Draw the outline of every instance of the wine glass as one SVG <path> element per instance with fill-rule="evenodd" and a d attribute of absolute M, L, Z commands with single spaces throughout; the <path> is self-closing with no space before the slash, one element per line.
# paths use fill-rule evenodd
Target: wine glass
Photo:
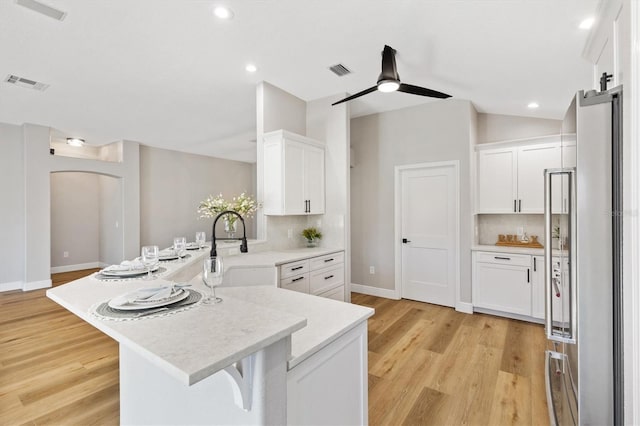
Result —
<path fill-rule="evenodd" d="M 204 304 L 213 304 L 221 302 L 223 300 L 215 295 L 215 287 L 221 286 L 223 279 L 223 264 L 221 256 L 216 256 L 218 257 L 205 258 L 203 265 L 203 277 L 202 275 L 203 282 L 207 287 L 211 288 L 211 295 L 202 300 Z"/>
<path fill-rule="evenodd" d="M 184 237 L 176 237 L 175 239 L 174 237 L 174 242 L 173 247 L 180 260 L 180 262 L 184 262 L 184 259 L 186 247 L 186 238 Z"/>
<path fill-rule="evenodd" d="M 195 235 L 195 240 L 197 244 L 199 249 L 202 249 L 204 246 L 206 239 L 206 233 L 202 231 L 198 231 Z"/>
<path fill-rule="evenodd" d="M 152 269 L 157 263 L 159 259 L 159 249 L 157 245 L 150 246 L 143 246 L 141 252 L 142 262 L 146 267 L 148 272 L 146 280 L 152 279 L 152 275 L 151 273 Z"/>

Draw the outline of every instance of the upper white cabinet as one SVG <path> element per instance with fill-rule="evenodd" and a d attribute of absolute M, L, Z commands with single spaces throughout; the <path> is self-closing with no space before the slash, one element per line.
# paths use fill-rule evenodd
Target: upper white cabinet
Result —
<path fill-rule="evenodd" d="M 550 168 L 561 168 L 563 154 L 570 155 L 570 148 L 561 145 L 559 136 L 541 138 L 534 143 L 504 144 L 492 144 L 484 147 L 480 144 L 477 148 L 477 213 L 534 213 L 539 214 L 544 212 L 544 170 Z M 560 187 L 552 188 L 553 206 L 561 206 L 562 195 Z"/>
<path fill-rule="evenodd" d="M 265 215 L 290 215 L 323 214 L 325 210 L 325 153 L 324 144 L 314 140 L 282 130 L 264 134 L 264 195 L 263 206 Z"/>

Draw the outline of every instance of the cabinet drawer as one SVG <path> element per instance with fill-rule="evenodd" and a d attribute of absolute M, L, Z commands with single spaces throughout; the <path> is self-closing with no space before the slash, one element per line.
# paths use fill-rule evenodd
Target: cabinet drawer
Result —
<path fill-rule="evenodd" d="M 318 296 L 327 298 L 340 301 L 344 301 L 344 287 L 343 285 L 336 288 L 320 294 Z"/>
<path fill-rule="evenodd" d="M 340 253 L 335 253 L 310 259 L 310 267 L 311 271 L 315 271 L 320 269 L 338 264 L 344 263 L 344 252 L 338 252 Z"/>
<path fill-rule="evenodd" d="M 514 254 L 510 253 L 488 252 L 478 252 L 476 255 L 476 262 L 499 264 L 530 267 L 531 265 L 531 256 L 529 255 Z"/>
<path fill-rule="evenodd" d="M 320 271 L 311 272 L 310 283 L 310 293 L 316 295 L 322 293 L 338 286 L 344 284 L 344 266 L 342 265 L 336 266 L 331 268 L 327 268 Z"/>
<path fill-rule="evenodd" d="M 294 276 L 283 279 L 280 282 L 280 286 L 281 288 L 304 293 L 309 293 L 309 274 L 301 274 L 303 275 Z"/>
<path fill-rule="evenodd" d="M 309 260 L 303 260 L 301 261 L 284 264 L 280 266 L 280 278 L 282 279 L 290 277 L 295 275 L 299 275 L 305 273 L 309 271 Z"/>

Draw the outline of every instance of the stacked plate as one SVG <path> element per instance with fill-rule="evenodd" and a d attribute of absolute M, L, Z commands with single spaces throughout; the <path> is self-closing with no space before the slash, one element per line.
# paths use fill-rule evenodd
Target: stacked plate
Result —
<path fill-rule="evenodd" d="M 142 288 L 122 295 L 112 299 L 108 302 L 108 306 L 114 309 L 121 310 L 141 310 L 162 307 L 181 301 L 188 297 L 190 293 L 188 289 L 168 283 L 170 284 L 149 288 Z"/>
<path fill-rule="evenodd" d="M 159 254 L 159 260 L 162 261 L 167 261 L 179 259 L 181 257 L 186 257 L 186 253 L 181 256 L 178 255 L 178 252 L 171 248 L 167 249 L 161 250 Z"/>
<path fill-rule="evenodd" d="M 125 278 L 138 276 L 143 275 L 148 273 L 147 269 L 143 266 L 144 267 L 138 267 L 138 265 L 128 265 L 123 264 L 119 265 L 113 265 L 109 267 L 105 268 L 98 273 L 106 277 L 121 278 Z M 156 265 L 151 268 L 152 273 L 159 269 L 159 265 Z"/>

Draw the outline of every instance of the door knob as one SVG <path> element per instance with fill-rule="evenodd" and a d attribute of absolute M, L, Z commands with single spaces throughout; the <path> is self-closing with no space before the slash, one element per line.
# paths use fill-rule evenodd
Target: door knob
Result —
<path fill-rule="evenodd" d="M 404 239 L 403 237 L 402 242 L 406 244 L 406 243 L 410 243 L 411 241 L 405 238 Z"/>

